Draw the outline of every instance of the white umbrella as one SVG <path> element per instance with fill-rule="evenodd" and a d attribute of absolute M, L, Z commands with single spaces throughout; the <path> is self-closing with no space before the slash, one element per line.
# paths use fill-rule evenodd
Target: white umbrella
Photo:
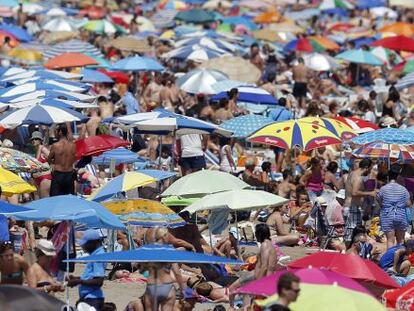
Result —
<path fill-rule="evenodd" d="M 389 0 L 389 6 L 400 6 L 408 8 L 414 8 L 414 0 Z"/>
<path fill-rule="evenodd" d="M 221 72 L 217 70 L 201 69 L 197 69 L 189 72 L 177 80 L 177 85 L 183 90 L 189 93 L 196 94 L 204 94 L 208 95 L 215 94 L 215 90 L 211 86 L 215 83 L 222 80 L 227 80 L 228 76 Z"/>
<path fill-rule="evenodd" d="M 253 190 L 247 190 L 243 189 L 241 190 L 233 190 L 215 193 L 207 195 L 193 203 L 183 210 L 191 213 L 194 213 L 198 211 L 220 209 L 227 208 L 233 210 L 250 210 L 271 207 L 281 206 L 288 203 L 289 200 L 265 191 Z"/>
<path fill-rule="evenodd" d="M 23 3 L 22 6 L 23 13 L 28 13 L 26 14 L 32 15 L 40 12 L 44 10 L 44 7 L 38 4 L 34 3 Z M 19 7 L 15 7 L 14 10 L 16 13 L 19 9 Z"/>
<path fill-rule="evenodd" d="M 138 27 L 141 32 L 146 31 L 156 31 L 156 29 L 152 21 L 147 18 L 142 16 L 138 16 L 135 20 L 138 25 Z"/>
<path fill-rule="evenodd" d="M 370 11 L 371 14 L 376 17 L 383 17 L 387 14 L 389 18 L 394 19 L 398 17 L 398 13 L 395 11 L 387 7 L 374 7 L 376 8 L 371 8 Z"/>
<path fill-rule="evenodd" d="M 183 46 L 168 52 L 162 55 L 163 58 L 170 58 L 183 59 L 192 60 L 198 62 L 202 62 L 214 58 L 220 57 L 224 55 L 230 55 L 225 51 L 220 52 L 214 49 L 209 48 L 204 46 L 194 45 L 190 46 Z"/>
<path fill-rule="evenodd" d="M 194 38 L 187 38 L 181 39 L 175 43 L 175 46 L 178 47 L 193 45 L 197 45 L 210 48 L 222 53 L 226 53 L 225 52 L 224 50 L 228 51 L 233 52 L 237 50 L 237 46 L 222 39 L 217 39 L 205 37 L 198 37 Z"/>
<path fill-rule="evenodd" d="M 35 99 L 18 102 L 12 103 L 8 103 L 7 105 L 13 108 L 20 109 L 39 104 L 47 104 L 52 105 L 48 102 L 52 99 L 38 98 Z M 94 108 L 98 108 L 97 104 L 91 103 L 86 103 L 75 101 L 59 99 L 54 99 L 51 101 L 59 102 L 63 105 L 71 106 L 73 110 L 74 109 L 83 109 Z"/>
<path fill-rule="evenodd" d="M 305 56 L 304 57 L 305 66 L 313 70 L 318 71 L 328 71 L 336 68 L 339 67 L 338 61 L 334 58 L 327 55 L 322 54 L 318 53 L 313 53 Z"/>
<path fill-rule="evenodd" d="M 63 32 L 61 31 L 72 32 L 77 31 L 77 27 L 73 24 L 71 20 L 66 17 L 59 17 L 52 19 L 43 25 L 43 30 L 46 30 L 52 32 Z"/>
<path fill-rule="evenodd" d="M 209 0 L 203 4 L 203 8 L 206 9 L 216 9 L 220 7 L 225 8 L 227 9 L 232 7 L 232 3 L 230 1 L 224 0 Z"/>

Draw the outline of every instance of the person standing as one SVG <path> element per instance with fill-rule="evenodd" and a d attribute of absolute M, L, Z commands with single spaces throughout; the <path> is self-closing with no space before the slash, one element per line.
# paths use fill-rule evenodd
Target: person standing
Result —
<path fill-rule="evenodd" d="M 50 170 L 45 171 L 33 173 L 34 181 L 38 189 L 38 193 L 40 198 L 44 198 L 49 196 L 50 192 L 51 182 L 52 176 Z M 42 163 L 46 163 L 50 152 L 48 148 L 43 144 L 44 139 L 42 135 L 39 131 L 34 131 L 30 139 L 33 145 L 36 149 L 36 159 Z"/>
<path fill-rule="evenodd" d="M 99 311 L 103 310 L 104 302 L 104 294 L 102 290 L 105 275 L 106 263 L 88 262 L 83 273 L 80 277 L 69 276 L 67 285 L 70 287 L 79 286 L 79 298 L 78 302 L 84 302 Z M 102 236 L 98 230 L 90 229 L 85 231 L 83 237 L 80 239 L 79 243 L 83 250 L 91 256 L 106 253 L 102 244 Z"/>
<path fill-rule="evenodd" d="M 297 65 L 293 67 L 292 71 L 294 83 L 293 89 L 293 93 L 294 97 L 297 99 L 300 108 L 305 108 L 306 97 L 307 93 L 307 69 L 304 63 L 303 57 L 302 59 L 301 56 L 298 60 L 298 64 Z"/>
<path fill-rule="evenodd" d="M 59 140 L 51 146 L 50 152 L 48 158 L 48 163 L 53 164 L 52 179 L 50 189 L 50 196 L 64 195 L 69 194 L 75 194 L 75 184 L 74 186 L 75 179 L 74 164 L 76 160 L 76 148 L 74 142 L 69 139 L 68 134 L 68 128 L 64 125 L 60 125 L 55 132 Z"/>
<path fill-rule="evenodd" d="M 204 155 L 204 151 L 206 148 L 207 139 L 203 139 L 203 136 L 198 134 L 189 134 L 185 135 L 182 135 L 178 141 L 178 147 L 180 158 L 180 164 L 182 171 L 182 175 L 184 176 L 190 173 L 198 171 L 206 167 L 206 163 Z"/>
<path fill-rule="evenodd" d="M 408 227 L 408 224 L 406 214 L 406 208 L 411 205 L 409 193 L 406 188 L 395 182 L 401 171 L 401 166 L 398 164 L 393 164 L 390 169 L 389 174 L 389 183 L 381 187 L 377 195 L 377 199 L 379 200 L 381 208 L 380 214 L 381 230 L 385 233 L 387 240 L 387 249 L 388 249 L 396 244 L 399 245 L 403 243 L 405 232 Z"/>
<path fill-rule="evenodd" d="M 255 279 L 259 279 L 266 276 L 273 274 L 277 269 L 278 257 L 274 246 L 271 239 L 269 226 L 266 224 L 257 224 L 255 228 L 255 235 L 260 245 L 259 251 L 257 255 L 257 262 L 255 267 L 254 274 Z"/>
<path fill-rule="evenodd" d="M 291 303 L 296 301 L 299 295 L 300 291 L 300 278 L 291 272 L 287 272 L 280 276 L 277 285 L 277 290 L 279 299 L 273 304 L 264 310 L 267 311 L 290 311 L 290 308 L 288 307 Z"/>

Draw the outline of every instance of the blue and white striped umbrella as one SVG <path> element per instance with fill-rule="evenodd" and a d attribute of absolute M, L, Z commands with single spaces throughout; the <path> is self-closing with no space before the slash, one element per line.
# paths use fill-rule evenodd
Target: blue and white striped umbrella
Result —
<path fill-rule="evenodd" d="M 159 29 L 163 29 L 167 28 L 172 27 L 176 24 L 174 19 L 177 13 L 177 11 L 173 10 L 163 10 L 155 13 L 151 18 L 151 20 L 156 28 Z"/>
<path fill-rule="evenodd" d="M 222 80 L 224 81 L 219 81 L 213 84 L 212 87 L 214 91 L 215 89 L 216 94 L 220 93 L 221 92 L 227 91 L 233 88 L 237 88 L 242 86 L 246 86 L 255 87 L 255 84 L 251 84 L 244 82 L 240 81 L 228 80 Z"/>
<path fill-rule="evenodd" d="M 30 106 L 39 105 L 47 105 L 59 108 L 70 109 L 81 109 L 94 108 L 98 108 L 97 104 L 75 101 L 67 100 L 52 98 L 38 98 L 30 100 L 15 102 L 10 102 L 3 104 L 12 108 L 19 109 L 25 108 Z"/>
<path fill-rule="evenodd" d="M 118 148 L 111 150 L 107 151 L 98 156 L 93 158 L 93 163 L 97 165 L 103 165 L 108 166 L 113 162 L 117 165 L 123 163 L 132 163 L 139 162 L 144 163 L 148 161 L 139 156 L 135 153 L 125 148 L 121 147 L 122 148 Z"/>
<path fill-rule="evenodd" d="M 398 80 L 397 84 L 395 86 L 398 90 L 402 90 L 403 89 L 408 88 L 414 85 L 414 72 L 412 72 L 401 78 L 403 79 Z"/>
<path fill-rule="evenodd" d="M 81 77 L 81 75 L 77 74 L 68 73 L 68 72 L 52 70 L 39 69 L 37 70 L 31 70 L 20 72 L 16 74 L 4 76 L 0 76 L 0 82 L 8 82 L 14 84 L 23 84 L 18 82 L 21 81 L 34 78 L 49 79 L 54 79 L 58 80 L 65 79 L 76 79 Z"/>
<path fill-rule="evenodd" d="M 216 39 L 205 37 L 199 37 L 197 38 L 189 38 L 180 40 L 175 43 L 176 48 L 177 47 L 188 46 L 192 46 L 196 45 L 209 48 L 214 50 L 221 51 L 234 52 L 238 49 L 237 46 L 226 41 L 221 39 Z"/>
<path fill-rule="evenodd" d="M 201 94 L 210 95 L 216 93 L 211 86 L 219 81 L 228 80 L 228 76 L 220 71 L 216 70 L 208 69 L 197 69 L 189 72 L 178 79 L 177 78 L 177 83 L 178 87 L 188 93 L 197 94 Z"/>
<path fill-rule="evenodd" d="M 245 115 L 241 116 L 228 120 L 227 120 L 220 124 L 220 128 L 221 127 L 232 132 L 233 132 L 233 137 L 241 138 L 245 138 L 249 136 L 264 126 L 274 122 L 272 119 L 259 115 L 249 114 L 251 115 Z"/>
<path fill-rule="evenodd" d="M 54 57 L 61 54 L 70 52 L 73 53 L 79 53 L 91 55 L 93 57 L 104 57 L 103 55 L 96 47 L 89 43 L 84 41 L 73 39 L 75 40 L 71 40 L 56 44 L 49 49 L 44 52 L 44 57 L 47 59 Z"/>
<path fill-rule="evenodd" d="M 0 89 L 0 100 L 4 97 L 10 97 L 36 91 L 43 90 L 65 91 L 74 92 L 81 92 L 87 90 L 87 86 L 85 84 L 85 88 L 80 87 L 72 84 L 54 80 L 44 81 L 38 80 L 40 81 L 36 81 L 23 84 L 2 89 Z"/>
<path fill-rule="evenodd" d="M 205 38 L 220 39 L 224 40 L 237 42 L 239 41 L 243 41 L 243 38 L 240 37 L 230 33 L 221 32 L 219 31 L 210 30 L 207 30 L 203 31 L 192 31 L 188 33 L 186 33 L 180 36 L 180 41 L 181 39 L 198 38 Z"/>
<path fill-rule="evenodd" d="M 201 134 L 216 133 L 227 136 L 231 135 L 231 132 L 225 130 L 214 124 L 197 119 L 170 112 L 163 109 L 156 109 L 152 112 L 146 113 L 140 113 L 123 116 L 114 119 L 113 123 L 123 124 L 128 126 L 137 128 L 141 133 L 151 133 L 163 135 L 173 132 L 179 135 L 190 134 Z"/>
<path fill-rule="evenodd" d="M 230 55 L 226 51 L 213 49 L 203 46 L 195 45 L 190 46 L 183 46 L 168 52 L 162 55 L 163 58 L 171 59 L 188 60 L 192 60 L 198 62 L 200 62 L 214 58 L 220 57 L 224 55 Z"/>
<path fill-rule="evenodd" d="M 393 128 L 385 128 L 383 129 L 377 130 L 362 134 L 352 139 L 351 138 L 351 142 L 360 145 L 366 144 L 374 142 L 381 142 L 389 144 L 399 144 L 406 145 L 410 144 L 410 145 L 414 144 L 414 132 L 406 130 L 399 129 Z"/>
<path fill-rule="evenodd" d="M 7 97 L 0 97 L 0 102 L 7 103 L 15 103 L 29 100 L 33 100 L 39 98 L 57 98 L 66 100 L 88 102 L 95 100 L 95 96 L 79 93 L 62 91 L 48 90 L 37 90 L 39 91 L 34 91 L 23 94 L 16 95 Z"/>
<path fill-rule="evenodd" d="M 79 10 L 69 8 L 59 7 L 52 7 L 39 12 L 36 14 L 49 16 L 53 17 L 64 16 L 73 16 L 78 14 L 79 12 Z"/>
<path fill-rule="evenodd" d="M 76 32 L 78 28 L 69 18 L 65 17 L 57 17 L 46 22 L 42 27 L 42 29 L 51 32 Z"/>
<path fill-rule="evenodd" d="M 20 67 L 0 67 L 0 77 L 3 78 L 11 76 L 22 73 L 27 71 L 27 70 Z"/>
<path fill-rule="evenodd" d="M 88 119 L 84 115 L 73 110 L 58 108 L 46 105 L 36 105 L 10 112 L 1 117 L 0 118 L 0 126 L 7 128 L 14 128 L 21 125 L 25 124 L 50 125 L 63 123 L 68 122 L 74 122 L 85 121 Z"/>
<path fill-rule="evenodd" d="M 149 57 L 139 56 L 134 56 L 132 57 L 125 58 L 123 59 L 118 61 L 113 64 L 112 69 L 116 70 L 129 71 L 139 72 L 140 71 L 163 71 L 165 68 L 154 59 Z"/>
<path fill-rule="evenodd" d="M 258 104 L 269 105 L 276 105 L 277 101 L 275 97 L 265 90 L 257 87 L 243 86 L 237 88 L 239 92 L 238 101 Z M 222 92 L 213 96 L 211 100 L 219 100 L 223 98 L 228 98 L 227 92 Z"/>
<path fill-rule="evenodd" d="M 96 70 L 88 69 L 85 68 L 81 70 L 81 73 L 83 76 L 81 80 L 82 82 L 93 83 L 114 83 L 114 82 L 110 77 L 105 74 L 101 72 Z"/>

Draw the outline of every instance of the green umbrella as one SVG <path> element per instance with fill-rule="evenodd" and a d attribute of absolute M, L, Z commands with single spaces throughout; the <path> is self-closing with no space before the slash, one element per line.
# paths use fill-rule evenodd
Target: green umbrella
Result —
<path fill-rule="evenodd" d="M 289 200 L 265 191 L 253 190 L 247 190 L 244 189 L 240 190 L 234 190 L 216 193 L 208 195 L 197 201 L 183 210 L 193 213 L 204 210 L 210 210 L 226 208 L 233 210 L 250 210 L 271 207 L 281 206 L 289 202 Z"/>
<path fill-rule="evenodd" d="M 190 10 L 177 13 L 175 17 L 175 19 L 188 23 L 192 23 L 199 24 L 212 22 L 216 19 L 215 18 L 213 14 L 207 11 L 199 9 L 192 9 L 194 10 Z"/>
<path fill-rule="evenodd" d="M 160 195 L 163 197 L 174 196 L 185 196 L 190 197 L 201 196 L 222 191 L 237 190 L 251 187 L 249 185 L 231 174 L 218 171 L 203 170 L 184 176 L 176 181 Z"/>
<path fill-rule="evenodd" d="M 186 197 L 174 196 L 171 196 L 164 198 L 160 201 L 164 204 L 170 207 L 172 206 L 185 207 L 189 206 L 190 205 L 198 200 L 200 200 L 200 197 Z"/>

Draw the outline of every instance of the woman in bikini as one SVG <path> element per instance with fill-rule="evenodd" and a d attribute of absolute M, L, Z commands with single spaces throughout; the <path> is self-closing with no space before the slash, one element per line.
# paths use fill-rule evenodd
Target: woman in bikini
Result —
<path fill-rule="evenodd" d="M 48 171 L 34 173 L 33 176 L 35 183 L 38 189 L 38 193 L 40 198 L 49 197 L 51 182 L 52 176 L 50 170 L 46 170 Z M 30 140 L 36 149 L 36 158 L 39 162 L 43 163 L 47 163 L 47 159 L 49 155 L 49 149 L 43 145 L 43 137 L 41 133 L 37 131 L 32 133 Z"/>
<path fill-rule="evenodd" d="M 15 253 L 13 244 L 7 241 L 0 244 L 0 267 L 1 279 L 0 284 L 7 284 L 22 285 L 24 280 L 24 275 L 28 277 L 29 264 L 25 261 L 23 257 Z"/>
<path fill-rule="evenodd" d="M 221 286 L 213 282 L 207 282 L 202 277 L 194 276 L 187 279 L 187 286 L 195 291 L 199 295 L 211 300 L 217 303 L 220 302 L 229 302 L 229 288 Z"/>

